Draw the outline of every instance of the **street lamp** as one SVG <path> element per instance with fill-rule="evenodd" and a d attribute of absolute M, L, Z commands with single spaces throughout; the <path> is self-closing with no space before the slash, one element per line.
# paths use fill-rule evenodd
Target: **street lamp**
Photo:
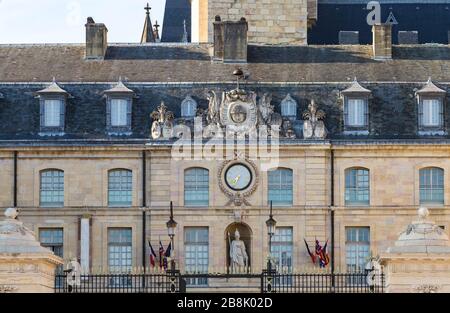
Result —
<path fill-rule="evenodd" d="M 166 224 L 168 230 L 168 234 L 170 238 L 171 242 L 171 255 L 170 253 L 171 261 L 171 270 L 175 272 L 175 265 L 174 254 L 175 249 L 174 248 L 174 244 L 175 230 L 177 226 L 177 222 L 174 220 L 173 215 L 173 204 L 171 200 L 170 205 L 170 218 L 168 222 Z"/>
<path fill-rule="evenodd" d="M 270 272 L 272 268 L 271 248 L 272 244 L 272 238 L 275 234 L 276 225 L 276 221 L 273 217 L 272 209 L 273 211 L 272 201 L 270 201 L 270 213 L 269 218 L 266 222 L 267 229 L 269 238 L 269 251 L 268 270 Z"/>

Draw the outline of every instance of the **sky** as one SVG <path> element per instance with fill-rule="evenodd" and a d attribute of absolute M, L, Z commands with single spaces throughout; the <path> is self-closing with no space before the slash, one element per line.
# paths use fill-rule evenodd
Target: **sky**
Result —
<path fill-rule="evenodd" d="M 85 25 L 87 17 L 92 16 L 96 22 L 105 23 L 108 29 L 108 42 L 132 43 L 140 41 L 145 18 L 145 12 L 144 8 L 149 1 L 152 8 L 151 15 L 153 25 L 157 19 L 158 24 L 162 25 L 164 16 L 165 0 L 44 0 L 0 0 L 0 44 L 23 43 L 83 43 L 85 39 Z"/>

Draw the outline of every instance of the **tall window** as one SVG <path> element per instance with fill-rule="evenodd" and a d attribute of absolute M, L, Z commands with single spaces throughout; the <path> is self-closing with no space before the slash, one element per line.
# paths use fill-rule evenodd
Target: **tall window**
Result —
<path fill-rule="evenodd" d="M 108 228 L 108 262 L 109 270 L 113 272 L 127 272 L 131 270 L 132 266 L 132 228 Z"/>
<path fill-rule="evenodd" d="M 199 168 L 193 168 L 185 171 L 184 180 L 184 201 L 186 206 L 209 206 L 209 172 L 207 169 Z"/>
<path fill-rule="evenodd" d="M 189 273 L 208 273 L 209 255 L 209 233 L 208 228 L 204 227 L 197 228 L 185 228 L 185 253 L 186 271 Z M 207 278 L 192 278 L 187 280 L 187 284 L 192 285 L 207 285 Z"/>
<path fill-rule="evenodd" d="M 346 260 L 347 270 L 354 272 L 364 271 L 366 265 L 369 260 L 370 256 L 370 227 L 346 227 Z"/>
<path fill-rule="evenodd" d="M 108 202 L 109 206 L 132 206 L 132 171 L 124 169 L 110 170 L 108 176 Z"/>
<path fill-rule="evenodd" d="M 367 123 L 368 121 L 367 116 L 368 114 L 367 99 L 349 98 L 347 100 L 346 114 L 347 112 L 346 126 L 351 127 L 363 128 L 367 127 Z"/>
<path fill-rule="evenodd" d="M 288 169 L 276 169 L 268 172 L 268 196 L 269 204 L 271 200 L 274 205 L 293 205 L 293 174 L 292 170 Z"/>
<path fill-rule="evenodd" d="M 354 168 L 346 170 L 345 177 L 345 201 L 346 205 L 369 205 L 370 199 L 370 178 L 368 169 L 360 168 Z"/>
<path fill-rule="evenodd" d="M 275 262 L 277 267 L 281 270 L 286 269 L 291 271 L 293 264 L 293 231 L 292 227 L 277 227 L 274 237 L 272 238 L 271 251 L 272 255 L 276 260 Z"/>
<path fill-rule="evenodd" d="M 60 170 L 45 170 L 40 172 L 40 205 L 44 207 L 60 207 L 64 206 L 64 172 Z"/>
<path fill-rule="evenodd" d="M 440 168 L 426 168 L 420 170 L 420 204 L 444 204 L 444 170 Z"/>
<path fill-rule="evenodd" d="M 419 106 L 420 126 L 423 128 L 443 128 L 443 107 L 441 99 L 422 99 L 422 100 Z"/>

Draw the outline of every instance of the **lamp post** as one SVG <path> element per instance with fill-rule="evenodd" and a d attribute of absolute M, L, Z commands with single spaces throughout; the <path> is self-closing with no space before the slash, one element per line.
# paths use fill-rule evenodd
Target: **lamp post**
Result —
<path fill-rule="evenodd" d="M 272 270 L 272 257 L 271 250 L 272 242 L 272 238 L 275 234 L 276 221 L 273 217 L 272 209 L 273 211 L 272 201 L 270 201 L 270 213 L 269 218 L 266 222 L 267 229 L 269 238 L 269 258 L 267 266 L 268 266 L 268 272 L 270 273 Z"/>
<path fill-rule="evenodd" d="M 171 200 L 170 205 L 170 218 L 168 222 L 166 223 L 168 231 L 168 234 L 170 238 L 171 242 L 171 252 L 170 256 L 171 260 L 171 270 L 174 274 L 175 272 L 175 258 L 174 260 L 175 253 L 174 244 L 175 230 L 177 226 L 177 222 L 174 220 L 173 215 L 173 204 Z"/>

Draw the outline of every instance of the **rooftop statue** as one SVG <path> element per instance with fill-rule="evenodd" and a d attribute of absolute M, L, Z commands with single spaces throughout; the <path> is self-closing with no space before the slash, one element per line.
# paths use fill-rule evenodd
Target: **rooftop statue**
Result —
<path fill-rule="evenodd" d="M 308 110 L 304 112 L 303 117 L 304 121 L 304 125 L 303 130 L 304 139 L 325 139 L 327 135 L 327 131 L 325 125 L 323 121 L 326 115 L 324 111 L 318 109 L 318 106 L 313 99 L 308 107 Z"/>

